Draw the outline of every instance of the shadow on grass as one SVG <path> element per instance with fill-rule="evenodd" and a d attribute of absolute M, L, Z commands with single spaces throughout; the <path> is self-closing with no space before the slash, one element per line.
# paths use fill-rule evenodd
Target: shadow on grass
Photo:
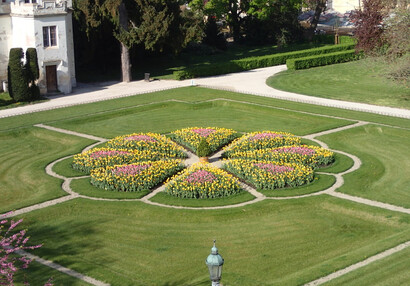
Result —
<path fill-rule="evenodd" d="M 30 241 L 30 245 L 42 243 L 42 247 L 30 252 L 44 259 L 49 260 L 85 275 L 101 265 L 107 265 L 112 262 L 112 258 L 108 259 L 103 256 L 98 256 L 98 263 L 84 263 L 81 259 L 79 262 L 78 257 L 85 252 L 94 253 L 104 246 L 94 237 L 97 237 L 94 226 L 103 222 L 102 218 L 101 220 L 86 222 L 84 220 L 78 221 L 71 220 L 65 223 L 61 223 L 58 225 L 45 225 L 46 222 L 42 221 L 40 226 L 34 225 L 30 228 L 29 233 L 32 238 Z M 19 279 L 26 279 L 33 285 L 43 285 L 49 277 L 53 277 L 53 281 L 54 285 L 88 285 L 79 280 L 48 267 L 37 263 L 34 267 L 30 267 L 19 275 Z"/>

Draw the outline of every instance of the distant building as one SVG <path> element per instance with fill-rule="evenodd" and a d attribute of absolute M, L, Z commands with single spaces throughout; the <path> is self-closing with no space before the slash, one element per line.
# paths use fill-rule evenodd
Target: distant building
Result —
<path fill-rule="evenodd" d="M 328 0 L 327 8 L 343 14 L 344 13 L 351 10 L 360 9 L 362 5 L 362 0 Z"/>
<path fill-rule="evenodd" d="M 72 0 L 63 1 L 61 0 L 0 0 L 0 81 L 7 80 L 7 69 L 9 53 L 10 49 L 14 47 L 21 47 L 25 52 L 28 47 L 35 47 L 37 51 L 40 71 L 40 76 L 38 84 L 42 94 L 56 92 L 70 93 L 76 85 L 76 81 L 74 59 L 74 50 L 72 24 Z"/>

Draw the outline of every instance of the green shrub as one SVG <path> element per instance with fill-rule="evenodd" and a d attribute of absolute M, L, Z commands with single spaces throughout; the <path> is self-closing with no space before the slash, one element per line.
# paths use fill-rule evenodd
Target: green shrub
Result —
<path fill-rule="evenodd" d="M 309 49 L 276 54 L 257 57 L 253 57 L 230 61 L 226 63 L 218 64 L 205 65 L 174 72 L 175 78 L 179 80 L 183 79 L 208 76 L 232 73 L 253 69 L 278 65 L 285 64 L 288 59 L 306 57 L 315 55 L 331 53 L 353 49 L 356 44 L 352 43 L 351 44 L 337 45 Z"/>
<path fill-rule="evenodd" d="M 28 80 L 33 82 L 37 80 L 39 77 L 39 68 L 38 63 L 37 52 L 35 48 L 27 48 L 26 53 L 26 68 L 27 70 Z"/>
<path fill-rule="evenodd" d="M 328 65 L 338 63 L 346 62 L 360 59 L 362 54 L 358 54 L 353 50 L 347 50 L 349 51 L 344 51 L 327 54 L 312 56 L 302 58 L 290 59 L 286 62 L 288 69 L 293 70 L 307 69 L 311 67 L 314 67 Z"/>
<path fill-rule="evenodd" d="M 39 88 L 36 83 L 39 77 L 39 68 L 38 63 L 37 52 L 35 48 L 28 48 L 26 51 L 26 64 L 25 68 L 28 82 L 29 82 L 29 85 L 30 99 L 38 99 L 40 96 L 40 92 Z"/>
<path fill-rule="evenodd" d="M 22 62 L 24 54 L 22 48 L 11 48 L 9 55 L 8 76 L 9 94 L 16 102 L 25 101 L 29 100 L 31 98 L 26 71 Z"/>
<path fill-rule="evenodd" d="M 198 147 L 197 149 L 197 153 L 198 157 L 207 157 L 211 152 L 211 150 L 207 141 L 206 138 L 203 138 L 200 142 Z"/>

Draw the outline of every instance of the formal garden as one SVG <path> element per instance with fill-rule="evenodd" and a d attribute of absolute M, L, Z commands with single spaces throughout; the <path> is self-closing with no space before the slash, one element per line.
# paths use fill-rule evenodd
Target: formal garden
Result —
<path fill-rule="evenodd" d="M 187 87 L 0 119 L 1 125 L 1 213 L 60 198 L 66 201 L 19 215 L 24 220 L 19 227 L 27 229 L 31 245 L 44 245 L 30 252 L 80 273 L 112 285 L 209 285 L 209 274 L 204 262 L 214 239 L 225 260 L 222 281 L 223 285 L 293 285 L 307 283 L 403 243 L 409 240 L 409 215 L 400 211 L 377 207 L 342 198 L 338 195 L 354 196 L 409 209 L 407 174 L 409 169 L 409 151 L 405 143 L 410 140 L 409 121 L 404 119 L 292 102 L 197 87 Z M 366 285 L 400 285 L 409 280 L 407 249 L 328 282 L 332 285 L 344 285 L 358 281 Z M 18 281 L 28 280 L 34 285 L 45 283 L 52 276 L 55 285 L 89 285 L 82 281 L 33 261 L 28 268 L 16 276 Z M 205 137 L 208 163 L 198 163 Z M 77 134 L 66 134 L 67 129 Z"/>

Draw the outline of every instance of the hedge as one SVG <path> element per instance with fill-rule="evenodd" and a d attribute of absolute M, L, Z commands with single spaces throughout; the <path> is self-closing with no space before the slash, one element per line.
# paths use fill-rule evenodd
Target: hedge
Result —
<path fill-rule="evenodd" d="M 354 42 L 349 44 L 328 46 L 303 50 L 256 57 L 251 57 L 237 60 L 233 60 L 226 63 L 204 65 L 173 72 L 176 79 L 179 80 L 190 78 L 218 75 L 231 73 L 260 68 L 285 64 L 288 59 L 298 58 L 323 54 L 334 53 L 334 52 L 352 50 L 355 46 Z"/>
<path fill-rule="evenodd" d="M 12 98 L 17 102 L 26 101 L 30 99 L 31 95 L 29 88 L 27 74 L 24 66 L 22 62 L 24 55 L 23 48 L 12 48 L 9 53 L 8 74 L 8 79 L 9 93 Z"/>
<path fill-rule="evenodd" d="M 354 49 L 351 50 L 343 51 L 327 54 L 318 55 L 300 58 L 286 60 L 288 61 L 286 62 L 288 70 L 294 70 L 307 69 L 311 67 L 314 67 L 328 65 L 338 63 L 346 62 L 360 59 L 362 55 L 357 53 Z"/>

